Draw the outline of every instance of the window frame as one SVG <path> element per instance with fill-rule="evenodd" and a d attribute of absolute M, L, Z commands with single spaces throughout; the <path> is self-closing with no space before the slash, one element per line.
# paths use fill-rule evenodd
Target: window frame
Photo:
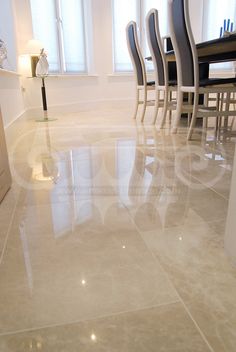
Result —
<path fill-rule="evenodd" d="M 206 30 L 207 25 L 209 22 L 209 17 L 212 13 L 211 9 L 212 9 L 213 4 L 215 5 L 215 3 L 212 4 L 212 0 L 208 0 L 207 3 L 203 2 L 203 6 L 202 25 L 202 42 L 214 39 L 217 39 L 218 37 L 213 36 L 209 38 L 208 35 L 210 31 Z M 233 61 L 227 61 L 229 62 L 224 62 L 220 63 L 210 64 L 210 68 L 211 72 L 215 75 L 224 73 L 225 74 L 230 73 L 228 74 L 235 73 L 236 69 Z M 236 2 L 234 1 L 233 7 L 234 11 L 233 16 L 229 19 L 235 18 L 236 14 Z M 234 30 L 236 30 L 236 25 L 234 22 Z M 220 35 L 220 27 L 217 27 L 219 32 Z M 223 19 L 224 21 L 223 17 L 221 23 L 223 27 Z"/>
<path fill-rule="evenodd" d="M 61 4 L 61 0 L 53 0 L 54 5 L 55 9 L 55 21 L 56 39 L 58 55 L 58 59 L 59 71 L 51 71 L 49 66 L 49 71 L 50 75 L 61 75 L 65 76 L 84 75 L 88 74 L 88 39 L 86 33 L 87 27 L 85 3 L 85 0 L 81 0 L 82 11 L 83 17 L 82 15 L 83 38 L 84 56 L 83 54 L 84 64 L 84 71 L 66 71 L 66 64 L 64 46 L 63 29 L 63 25 Z M 34 34 L 33 16 L 31 12 L 32 29 Z M 30 1 L 30 10 L 31 8 L 31 0 Z"/>
<path fill-rule="evenodd" d="M 133 68 L 132 65 L 130 70 L 122 70 L 116 69 L 116 65 L 115 58 L 116 58 L 115 51 L 115 25 L 114 27 L 115 19 L 115 10 L 114 12 L 115 5 L 115 1 L 117 0 L 111 0 L 112 6 L 111 5 L 112 15 L 112 62 L 113 74 L 130 74 L 133 72 Z M 136 0 L 136 5 L 137 19 L 136 21 L 137 25 L 137 29 L 138 33 L 137 33 L 141 49 L 142 51 L 143 49 L 143 45 L 141 39 L 141 32 L 140 28 L 141 26 L 141 18 L 142 14 L 141 9 L 141 2 L 143 2 L 143 0 Z"/>
<path fill-rule="evenodd" d="M 145 17 L 145 7 L 146 9 L 145 2 L 147 0 L 136 0 L 136 7 L 137 17 L 136 21 L 137 25 L 139 43 L 141 50 L 144 55 L 146 55 L 145 51 L 146 47 L 146 38 Z M 116 0 L 111 0 L 112 4 L 112 58 L 113 70 L 113 74 L 117 75 L 122 74 L 131 74 L 133 71 L 133 67 L 131 66 L 130 70 L 120 70 L 116 67 L 117 65 L 115 61 L 115 27 L 114 25 L 115 13 L 114 9 Z M 154 70 L 152 63 L 147 63 L 146 68 L 147 68 L 147 72 L 153 72 Z"/>

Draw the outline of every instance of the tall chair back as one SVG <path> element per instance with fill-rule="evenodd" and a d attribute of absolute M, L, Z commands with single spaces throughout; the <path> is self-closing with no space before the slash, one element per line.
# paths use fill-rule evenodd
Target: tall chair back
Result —
<path fill-rule="evenodd" d="M 128 47 L 132 63 L 136 74 L 137 84 L 140 86 L 146 86 L 147 82 L 145 66 L 140 47 L 138 42 L 137 27 L 136 22 L 132 21 L 130 22 L 129 22 L 126 28 L 127 45 Z"/>
<path fill-rule="evenodd" d="M 146 20 L 147 35 L 149 47 L 151 52 L 152 57 L 156 75 L 155 80 L 159 86 L 164 86 L 168 84 L 168 68 L 164 50 L 163 43 L 160 33 L 159 26 L 159 22 L 158 11 L 155 9 L 151 9 L 147 15 Z"/>
<path fill-rule="evenodd" d="M 196 52 L 194 52 L 194 46 L 196 48 L 193 37 L 189 17 L 188 4 L 188 0 L 168 0 L 168 10 L 170 30 L 171 38 L 176 58 L 177 67 L 178 85 L 187 87 L 194 86 L 198 86 L 199 82 L 199 70 L 197 60 Z"/>

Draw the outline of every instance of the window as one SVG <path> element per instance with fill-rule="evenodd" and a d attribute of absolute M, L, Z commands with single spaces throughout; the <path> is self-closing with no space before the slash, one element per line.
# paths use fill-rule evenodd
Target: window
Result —
<path fill-rule="evenodd" d="M 42 42 L 48 55 L 49 67 L 51 73 L 59 73 L 63 74 L 78 73 L 82 73 L 87 72 L 85 35 L 84 12 L 84 0 L 31 0 L 31 8 L 34 37 Z"/>
<path fill-rule="evenodd" d="M 125 30 L 127 25 L 131 20 L 136 21 L 139 31 L 140 44 L 144 55 L 145 56 L 151 55 L 149 53 L 145 30 L 145 19 L 147 14 L 151 8 L 155 8 L 159 11 L 160 21 L 160 28 L 162 36 L 165 36 L 167 33 L 167 0 L 113 0 L 113 48 L 114 68 L 115 72 L 125 72 L 132 71 L 132 66 L 127 47 L 126 38 L 126 34 Z"/>
<path fill-rule="evenodd" d="M 203 36 L 203 41 L 219 38 L 220 34 L 220 29 L 224 23 L 224 19 L 229 20 L 230 18 L 230 22 L 234 22 L 236 11 L 236 4 L 235 0 L 224 0 L 224 4 L 222 7 L 222 0 L 208 0 L 204 2 L 204 13 Z M 235 26 L 235 22 L 233 30 L 236 30 Z"/>
<path fill-rule="evenodd" d="M 224 3 L 222 7 L 222 0 L 204 0 L 204 5 L 203 12 L 204 10 L 203 23 L 203 41 L 215 39 L 220 37 L 220 29 L 224 24 L 224 20 L 230 20 L 230 23 L 234 22 L 233 26 L 233 30 L 236 31 L 236 24 L 234 20 L 236 15 L 236 4 L 235 0 L 224 0 Z M 217 69 L 228 69 L 232 68 L 232 64 L 228 63 L 223 63 L 225 64 L 220 64 L 212 65 L 212 68 Z"/>

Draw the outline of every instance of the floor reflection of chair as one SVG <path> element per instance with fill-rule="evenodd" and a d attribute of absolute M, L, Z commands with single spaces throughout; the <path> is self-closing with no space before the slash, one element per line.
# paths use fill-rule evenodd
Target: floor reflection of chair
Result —
<path fill-rule="evenodd" d="M 129 197 L 134 206 L 137 207 L 140 205 L 140 211 L 148 211 L 151 218 L 158 217 L 160 225 L 164 228 L 169 223 L 174 223 L 171 218 L 173 214 L 178 214 L 178 221 L 175 217 L 175 223 L 182 222 L 188 209 L 189 187 L 182 185 L 176 172 L 175 155 L 177 147 L 175 141 L 177 137 L 169 131 L 171 140 L 169 144 L 165 144 L 166 138 L 164 135 L 166 131 L 158 131 L 155 127 L 149 128 L 142 127 L 139 131 L 138 148 L 136 148 L 134 167 L 129 183 Z M 179 202 L 183 205 L 181 207 L 177 206 Z M 145 203 L 148 208 L 145 210 Z"/>

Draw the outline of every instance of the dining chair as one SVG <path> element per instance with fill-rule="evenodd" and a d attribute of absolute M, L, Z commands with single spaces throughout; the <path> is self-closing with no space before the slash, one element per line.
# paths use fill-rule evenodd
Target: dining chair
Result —
<path fill-rule="evenodd" d="M 139 105 L 142 105 L 142 109 L 141 120 L 143 123 L 147 106 L 148 105 L 154 105 L 154 101 L 150 99 L 148 101 L 148 91 L 155 91 L 155 81 L 147 81 L 146 69 L 144 61 L 141 50 L 139 45 L 137 31 L 137 26 L 136 22 L 132 21 L 127 24 L 126 31 L 127 44 L 133 67 L 135 72 L 136 80 L 136 103 L 135 107 L 134 118 L 136 119 L 138 111 Z M 143 101 L 141 96 L 140 92 L 143 92 Z"/>
<path fill-rule="evenodd" d="M 236 78 L 199 79 L 199 65 L 198 56 L 190 21 L 189 12 L 189 0 L 168 0 L 168 9 L 170 32 L 172 42 L 176 59 L 178 80 L 177 109 L 172 131 L 176 133 L 183 109 L 183 96 L 184 92 L 193 94 L 194 96 L 193 104 L 191 109 L 192 117 L 190 127 L 188 132 L 187 139 L 190 140 L 198 117 L 207 119 L 209 117 L 215 117 L 218 119 L 222 116 L 227 117 L 236 115 L 236 111 L 229 111 L 229 108 L 225 108 L 224 110 L 218 108 L 219 103 L 209 107 L 207 98 L 210 93 L 215 93 L 219 95 L 221 93 L 229 93 L 226 95 L 230 97 L 230 93 L 236 92 Z M 202 105 L 199 104 L 199 97 L 202 93 L 206 99 Z M 225 104 L 225 105 L 229 107 L 229 104 Z"/>
<path fill-rule="evenodd" d="M 153 124 L 155 124 L 157 119 L 158 115 L 159 108 L 163 108 L 163 111 L 160 126 L 162 129 L 164 126 L 168 109 L 171 110 L 175 108 L 171 100 L 172 92 L 177 90 L 177 80 L 169 80 L 168 65 L 164 48 L 164 43 L 160 33 L 159 24 L 159 20 L 158 11 L 155 9 L 151 9 L 146 17 L 146 23 L 147 35 L 148 43 L 154 67 L 155 77 L 155 89 L 156 93 L 155 102 L 155 107 L 154 111 Z M 160 95 L 163 91 L 163 100 L 160 100 Z"/>

